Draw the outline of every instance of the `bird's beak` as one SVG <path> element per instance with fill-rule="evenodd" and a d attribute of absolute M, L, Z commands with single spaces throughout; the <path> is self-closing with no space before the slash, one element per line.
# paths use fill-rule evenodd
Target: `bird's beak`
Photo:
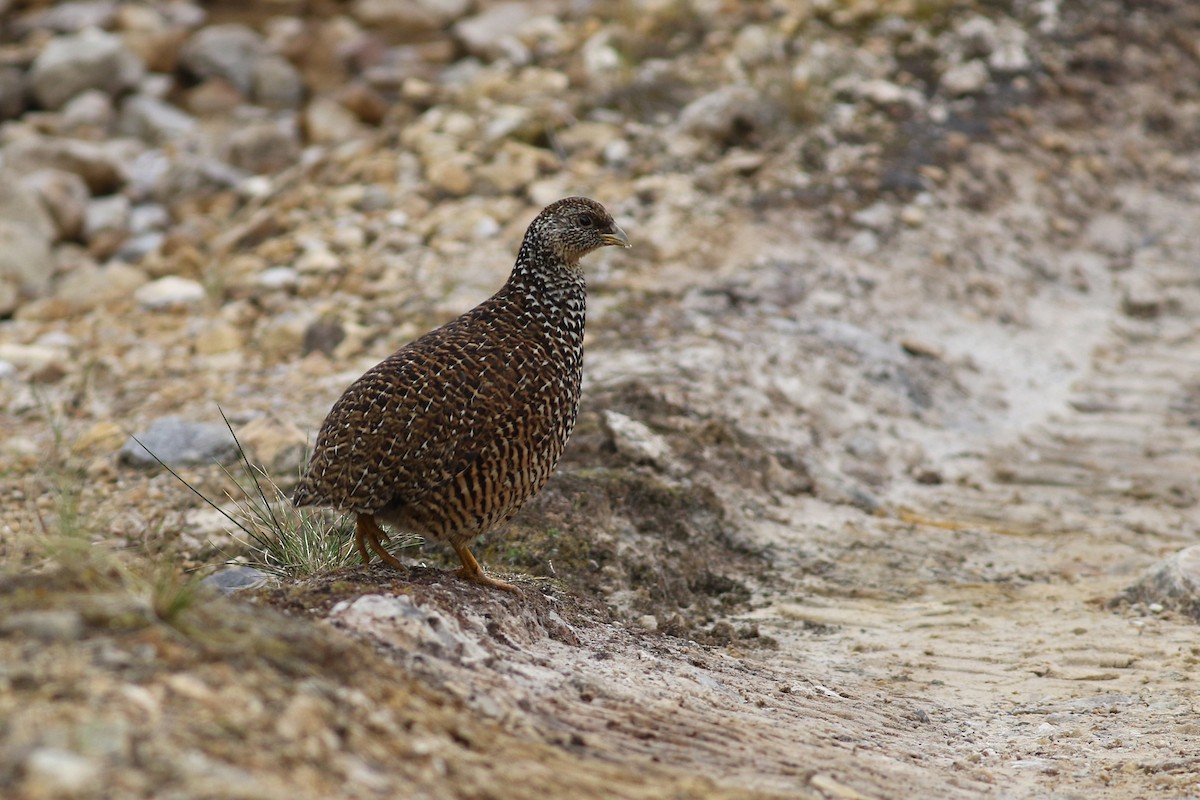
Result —
<path fill-rule="evenodd" d="M 632 246 L 626 234 L 619 226 L 613 225 L 611 232 L 601 234 L 601 239 L 605 245 L 620 246 L 627 248 Z"/>

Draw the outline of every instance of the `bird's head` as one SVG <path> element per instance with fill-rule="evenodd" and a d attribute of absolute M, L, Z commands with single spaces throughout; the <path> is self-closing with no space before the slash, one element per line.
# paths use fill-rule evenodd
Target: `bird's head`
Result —
<path fill-rule="evenodd" d="M 587 197 L 569 197 L 547 206 L 530 225 L 527 235 L 527 244 L 531 237 L 535 237 L 541 245 L 552 252 L 567 264 L 572 265 L 585 255 L 598 248 L 613 245 L 631 247 L 629 239 L 601 204 Z"/>

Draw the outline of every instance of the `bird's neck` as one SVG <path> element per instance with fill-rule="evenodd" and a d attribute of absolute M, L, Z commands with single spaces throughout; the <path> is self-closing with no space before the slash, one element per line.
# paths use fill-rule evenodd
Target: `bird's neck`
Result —
<path fill-rule="evenodd" d="M 501 293 L 520 306 L 528 324 L 544 324 L 577 336 L 581 343 L 586 310 L 586 285 L 584 275 L 578 263 L 567 263 L 556 254 L 527 241 L 521 247 L 513 270 Z"/>

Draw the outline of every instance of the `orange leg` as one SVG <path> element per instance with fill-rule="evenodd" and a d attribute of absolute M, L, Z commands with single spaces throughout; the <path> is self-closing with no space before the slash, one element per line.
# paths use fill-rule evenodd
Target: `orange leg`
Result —
<path fill-rule="evenodd" d="M 388 536 L 376 523 L 373 516 L 366 514 L 359 514 L 356 519 L 356 543 L 365 564 L 369 564 L 369 555 L 364 544 L 364 540 L 383 562 L 396 569 L 401 570 L 405 569 L 404 565 L 383 547 L 383 543 L 389 540 Z"/>
<path fill-rule="evenodd" d="M 520 595 L 522 590 L 512 584 L 487 576 L 465 544 L 453 544 L 453 548 L 464 565 L 455 572 L 460 577 L 470 582 Z"/>

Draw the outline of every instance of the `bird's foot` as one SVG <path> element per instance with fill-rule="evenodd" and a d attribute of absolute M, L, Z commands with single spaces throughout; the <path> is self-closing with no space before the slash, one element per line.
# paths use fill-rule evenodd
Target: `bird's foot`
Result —
<path fill-rule="evenodd" d="M 489 576 L 485 573 L 465 544 L 452 545 L 463 564 L 454 574 L 464 580 L 483 586 L 501 590 L 521 596 L 522 591 L 515 585 Z"/>
<path fill-rule="evenodd" d="M 368 564 L 370 559 L 364 543 L 369 544 L 371 549 L 375 551 L 383 562 L 397 570 L 405 570 L 404 566 L 398 559 L 385 549 L 384 544 L 389 541 L 388 535 L 380 528 L 371 515 L 359 514 L 356 520 L 356 544 L 363 559 L 364 566 Z"/>

